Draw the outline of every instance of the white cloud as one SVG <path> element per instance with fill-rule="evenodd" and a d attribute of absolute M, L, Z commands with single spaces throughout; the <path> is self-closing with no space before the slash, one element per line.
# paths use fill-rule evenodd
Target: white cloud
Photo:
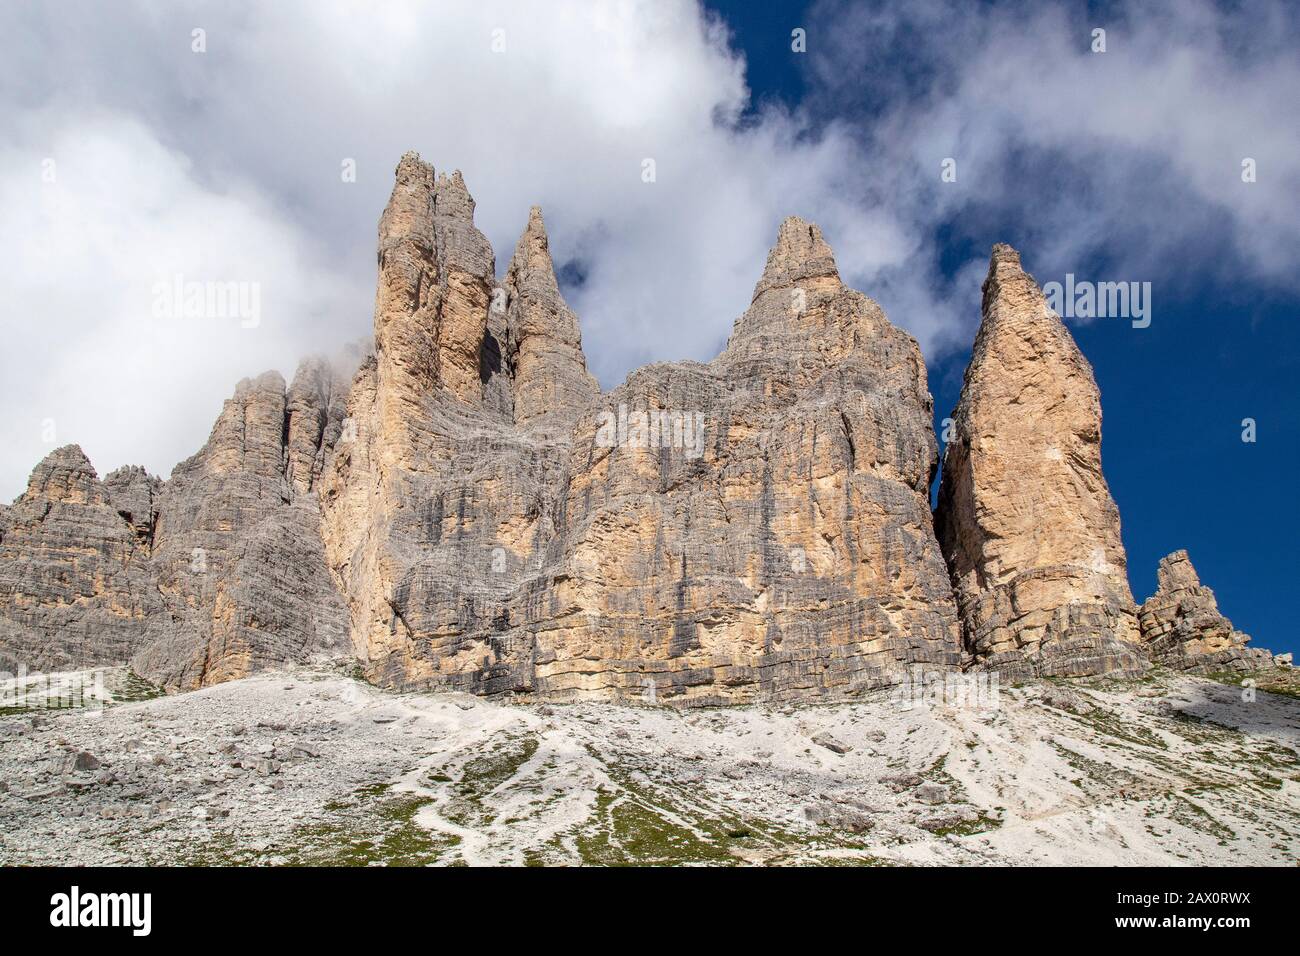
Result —
<path fill-rule="evenodd" d="M 37 268 L 3 281 L 15 341 L 2 386 L 10 453 L 0 477 L 0 492 L 14 494 L 44 449 L 32 423 L 53 416 L 60 441 L 81 441 L 101 472 L 133 460 L 163 473 L 200 444 L 220 402 L 239 377 L 275 365 L 288 375 L 298 354 L 367 334 L 373 293 L 375 229 L 399 154 L 415 147 L 439 169 L 462 168 L 503 269 L 532 202 L 544 205 L 557 259 L 573 259 L 586 278 L 571 302 L 582 318 L 589 362 L 607 387 L 649 359 L 712 358 L 746 305 L 781 217 L 793 213 L 821 220 L 833 241 L 839 226 L 856 237 L 840 254 L 849 273 L 893 252 L 862 233 L 842 183 L 853 166 L 848 138 L 839 129 L 808 139 L 799 119 L 775 111 L 741 131 L 733 121 L 748 102 L 743 60 L 729 50 L 724 31 L 689 1 L 663 3 L 443 4 L 76 5 L 25 12 L 28 21 L 0 41 L 0 59 L 10 52 L 27 82 L 5 107 L 20 117 L 21 139 L 3 150 L 4 247 L 38 259 Z M 284 317 L 255 330 L 190 324 L 162 327 L 141 317 L 139 292 L 158 271 L 260 279 Z M 46 150 L 60 163 L 57 204 L 35 178 Z M 190 30 L 206 29 L 207 53 L 190 52 Z M 341 182 L 340 162 L 357 160 L 358 183 Z M 656 160 L 657 182 L 642 183 L 641 163 Z M 496 29 L 504 29 L 505 53 L 491 50 Z"/>
<path fill-rule="evenodd" d="M 230 182 L 220 193 L 198 184 L 186 156 L 162 146 L 145 125 L 121 115 L 82 115 L 74 128 L 51 117 L 29 116 L 0 154 L 0 247 L 7 251 L 3 296 L 5 352 L 0 398 L 7 413 L 0 421 L 0 441 L 6 450 L 0 481 L 7 492 L 21 491 L 30 468 L 56 445 L 78 441 L 103 474 L 120 463 L 135 462 L 164 473 L 197 448 L 237 379 L 259 369 L 278 367 L 291 371 L 305 344 L 342 302 L 366 293 L 334 279 L 306 247 L 301 234 L 253 190 Z M 173 284 L 178 277 L 187 282 L 255 282 L 260 306 L 257 317 L 161 315 L 154 309 L 158 283 Z"/>
<path fill-rule="evenodd" d="M 1196 0 L 1117 5 L 1104 14 L 1061 5 L 1005 3 L 993 8 L 945 1 L 878 7 L 822 0 L 815 15 L 827 44 L 810 46 L 821 85 L 817 95 L 841 112 L 877 110 L 862 126 L 864 159 L 882 171 L 881 200 L 921 237 L 921 260 L 934 259 L 939 225 L 952 222 L 983 251 L 995 240 L 1015 240 L 1032 263 L 1058 274 L 1100 260 L 1129 278 L 1164 280 L 1165 287 L 1192 288 L 1188 277 L 1234 282 L 1243 280 L 1296 290 L 1300 231 L 1294 200 L 1300 189 L 1300 153 L 1294 149 L 1294 130 L 1300 127 L 1300 62 L 1293 56 L 1300 25 L 1279 2 L 1248 2 L 1230 11 Z M 958 183 L 940 184 L 938 165 L 946 156 L 957 159 Z M 1258 161 L 1258 182 L 1243 183 L 1241 161 L 1248 156 Z M 1107 29 L 1105 53 L 1091 51 L 1092 28 Z"/>

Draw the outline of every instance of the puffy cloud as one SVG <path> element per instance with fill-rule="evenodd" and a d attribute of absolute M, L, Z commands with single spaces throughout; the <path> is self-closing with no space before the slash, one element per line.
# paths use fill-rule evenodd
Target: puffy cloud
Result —
<path fill-rule="evenodd" d="M 0 440 L 6 449 L 0 480 L 7 497 L 23 489 L 29 468 L 56 445 L 78 441 L 102 473 L 121 463 L 138 462 L 163 473 L 196 449 L 236 380 L 259 369 L 278 367 L 289 370 L 320 327 L 343 328 L 331 319 L 341 302 L 364 296 L 365 288 L 334 279 L 295 227 L 253 189 L 230 182 L 220 191 L 201 184 L 185 155 L 163 145 L 147 127 L 129 116 L 79 115 L 75 128 L 52 117 L 28 115 L 0 151 L 0 242 L 7 259 L 3 293 L 5 342 L 0 397 L 7 414 L 0 421 Z M 198 310 L 171 294 L 176 285 L 243 293 L 243 300 L 204 299 Z"/>
<path fill-rule="evenodd" d="M 305 2 L 269 4 L 75 4 L 20 9 L 0 48 L 16 79 L 3 106 L 18 133 L 2 152 L 5 246 L 40 261 L 4 282 L 14 339 L 2 380 L 10 449 L 0 488 L 14 494 L 41 451 L 38 422 L 54 417 L 60 441 L 81 441 L 101 471 L 132 460 L 164 473 L 198 446 L 219 403 L 239 377 L 274 365 L 289 374 L 297 354 L 367 334 L 373 293 L 375 228 L 399 154 L 413 147 L 440 169 L 461 168 L 478 203 L 478 220 L 505 264 L 532 203 L 542 203 L 594 370 L 607 387 L 648 359 L 712 358 L 746 305 L 781 217 L 797 212 L 853 238 L 839 250 L 848 273 L 897 256 L 853 209 L 853 146 L 846 133 L 831 126 L 812 137 L 800 117 L 776 110 L 738 122 L 748 103 L 743 59 L 730 49 L 724 28 L 692 2 L 363 4 Z M 139 296 L 158 272 L 261 282 L 276 319 L 251 330 L 213 322 L 150 322 Z M 39 183 L 40 160 L 48 154 L 59 164 L 56 189 Z M 203 29 L 207 52 L 191 51 L 192 30 Z M 339 175 L 345 158 L 356 163 L 355 184 Z M 643 160 L 655 160 L 655 182 L 642 181 Z"/>

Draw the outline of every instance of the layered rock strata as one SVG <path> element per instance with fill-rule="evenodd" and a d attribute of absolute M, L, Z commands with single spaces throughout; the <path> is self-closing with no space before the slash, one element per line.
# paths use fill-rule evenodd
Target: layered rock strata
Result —
<path fill-rule="evenodd" d="M 946 448 L 935 524 L 952 577 L 967 647 L 979 665 L 1015 675 L 1073 675 L 1140 671 L 1143 667 L 1135 609 L 1128 582 L 1118 512 L 1101 471 L 1101 399 L 1090 366 L 1011 246 L 996 245 L 983 288 L 982 320 L 953 421 L 953 436 Z"/>
<path fill-rule="evenodd" d="M 140 496 L 149 483 L 134 488 L 132 481 L 101 482 L 82 450 L 74 444 L 52 451 L 33 471 L 26 490 L 0 517 L 0 670 L 10 673 L 79 669 L 123 662 L 145 643 L 159 637 L 168 625 L 163 602 L 147 571 L 148 541 L 141 539 L 139 528 L 148 526 L 147 504 L 142 515 Z"/>
<path fill-rule="evenodd" d="M 220 414 L 203 449 L 177 466 L 161 490 L 150 566 L 174 624 L 167 638 L 143 646 L 131 660 L 139 674 L 168 688 L 191 688 L 243 676 L 265 666 L 344 652 L 347 647 L 346 613 L 325 566 L 319 530 L 320 514 L 315 482 L 343 426 L 341 387 L 326 362 L 304 362 L 289 388 L 275 371 L 240 383 Z"/>
<path fill-rule="evenodd" d="M 1156 593 L 1138 609 L 1141 633 L 1147 652 L 1154 661 L 1175 669 L 1200 673 L 1230 670 L 1251 671 L 1272 664 L 1272 655 L 1266 650 L 1248 647 L 1249 636 L 1234 629 L 1230 621 L 1219 612 L 1215 595 L 1211 589 L 1202 585 L 1186 551 L 1179 550 L 1161 559 L 1157 573 L 1158 585 Z"/>
<path fill-rule="evenodd" d="M 335 655 L 348 649 L 346 611 L 324 564 L 315 483 L 341 429 L 343 406 L 340 384 L 325 362 L 305 362 L 289 389 L 277 372 L 241 382 L 220 415 L 204 448 L 162 482 L 135 465 L 117 470 L 101 481 L 77 445 L 55 450 L 34 470 L 27 490 L 0 519 L 0 665 L 8 670 L 51 671 L 130 663 L 142 676 L 168 689 L 193 688 L 244 675 L 262 667 Z"/>
<path fill-rule="evenodd" d="M 984 288 L 983 317 L 947 448 L 936 516 L 928 504 L 938 459 L 925 366 L 915 340 L 891 324 L 874 301 L 844 285 L 819 227 L 793 217 L 782 223 L 749 305 L 714 361 L 650 364 L 604 394 L 586 367 L 578 319 L 561 295 L 541 209 L 533 208 L 502 277 L 460 174 L 444 175 L 407 153 L 380 223 L 373 347 L 349 381 L 324 360 L 305 361 L 289 385 L 274 371 L 240 383 L 201 450 L 162 481 L 133 466 L 100 479 L 75 445 L 51 453 L 12 508 L 0 506 L 0 668 L 59 669 L 125 662 L 168 690 L 206 686 L 275 665 L 348 655 L 382 686 L 691 704 L 836 698 L 904 680 L 909 669 L 991 668 L 1016 676 L 1139 673 L 1149 656 L 1184 670 L 1246 669 L 1269 661 L 1223 618 L 1182 552 L 1162 561 L 1159 592 L 1137 613 L 1128 587 L 1118 513 L 1100 469 L 1100 400 L 1090 367 L 1011 247 L 996 246 Z"/>
<path fill-rule="evenodd" d="M 890 325 L 874 302 L 843 286 L 819 229 L 794 218 L 784 223 L 750 308 L 739 321 L 726 351 L 713 362 L 649 365 L 603 396 L 587 371 L 576 318 L 560 296 L 541 213 L 534 208 L 503 280 L 496 284 L 459 177 L 447 180 L 407 155 L 380 227 L 381 261 L 375 320 L 376 356 L 355 379 L 347 413 L 357 425 L 355 442 L 341 443 L 323 493 L 325 549 L 351 611 L 354 650 L 376 682 L 397 686 L 711 702 L 840 694 L 892 681 L 907 663 L 959 664 L 955 610 L 925 497 L 937 459 L 924 366 L 915 341 Z M 477 390 L 443 373 L 447 326 L 476 330 L 482 340 Z M 471 289 L 459 299 L 412 291 L 420 289 Z M 460 200 L 444 210 L 442 184 L 453 182 Z"/>

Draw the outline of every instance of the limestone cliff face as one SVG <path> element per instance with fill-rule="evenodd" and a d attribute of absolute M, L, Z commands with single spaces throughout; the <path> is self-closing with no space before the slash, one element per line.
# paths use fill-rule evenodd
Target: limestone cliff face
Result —
<path fill-rule="evenodd" d="M 242 676 L 263 667 L 341 651 L 346 645 L 346 613 L 326 569 L 319 534 L 319 506 L 312 488 L 340 426 L 340 387 L 323 361 L 304 362 L 289 389 L 275 371 L 241 383 L 224 407 L 204 448 L 176 467 L 159 495 L 151 565 L 157 586 L 175 624 L 167 639 L 144 645 L 131 661 L 139 674 L 167 688 L 192 688 Z"/>
<path fill-rule="evenodd" d="M 0 530 L 0 666 L 46 671 L 129 663 L 143 676 L 168 689 L 193 688 L 244 675 L 260 668 L 339 652 L 347 648 L 347 615 L 324 563 L 314 485 L 341 424 L 342 390 L 324 362 L 307 362 L 288 391 L 277 372 L 242 382 L 223 410 L 205 447 L 163 482 L 135 465 L 116 470 L 101 482 L 78 446 L 53 451 L 33 472 L 27 492 L 5 513 Z"/>
<path fill-rule="evenodd" d="M 133 522 L 141 508 L 129 491 L 117 500 L 77 445 L 69 445 L 51 452 L 33 471 L 26 491 L 0 518 L 0 669 L 14 674 L 21 666 L 31 671 L 67 670 L 123 662 L 142 644 L 158 637 L 167 626 L 162 601 L 147 572 L 148 544 L 141 539 Z"/>
<path fill-rule="evenodd" d="M 838 694 L 889 682 L 907 662 L 959 663 L 956 613 L 925 497 L 937 461 L 924 366 L 914 340 L 890 325 L 874 302 L 843 286 L 818 228 L 794 219 L 784 223 L 766 269 L 725 353 L 713 362 L 648 366 L 603 397 L 586 369 L 576 318 L 560 296 L 541 213 L 534 208 L 502 282 L 494 284 L 459 176 L 447 181 L 409 155 L 403 158 L 381 232 L 381 264 L 375 319 L 376 356 L 355 379 L 347 411 L 355 437 L 339 443 L 324 482 L 322 526 L 328 559 L 350 607 L 354 650 L 377 682 L 398 686 L 450 686 L 481 693 L 510 691 L 703 702 Z M 404 292 L 414 288 L 469 288 L 456 305 L 455 325 L 480 335 L 476 381 L 442 373 L 448 300 Z M 438 242 L 438 183 L 457 183 L 456 244 Z M 477 250 L 456 265 L 456 248 Z"/>
<path fill-rule="evenodd" d="M 908 664 L 925 663 L 943 670 L 960 662 L 955 610 L 946 570 L 932 530 L 927 491 L 937 461 L 924 364 L 914 339 L 890 325 L 875 302 L 841 284 L 830 250 L 816 226 L 790 218 L 783 223 L 749 308 L 737 321 L 727 349 L 711 363 L 652 364 L 609 393 L 576 429 L 569 469 L 564 548 L 555 590 L 567 615 L 550 633 L 539 631 L 538 679 L 554 690 L 608 689 L 627 696 L 654 684 L 656 696 L 711 701 L 831 697 L 895 681 Z M 636 446 L 634 416 L 659 412 L 660 435 Z M 611 447 L 599 423 L 622 420 L 626 408 L 628 440 Z M 686 441 L 675 438 L 679 414 L 683 432 L 695 428 Z M 664 412 L 673 430 L 664 441 Z"/>
<path fill-rule="evenodd" d="M 968 649 L 981 665 L 1016 674 L 1078 675 L 1142 669 L 1135 609 L 1128 582 L 1118 514 L 1100 467 L 1100 397 L 1089 365 L 1012 248 L 997 245 L 983 289 L 983 318 L 954 418 L 954 437 L 946 447 L 936 526 L 951 571 Z"/>
<path fill-rule="evenodd" d="M 511 384 L 513 421 L 520 427 L 556 422 L 562 425 L 570 424 L 575 411 L 589 406 L 601 392 L 598 385 L 586 368 L 577 316 L 566 305 L 559 291 L 541 210 L 533 206 L 526 228 L 518 243 L 501 289 L 508 303 L 506 323 L 507 337 L 505 359 Z"/>
<path fill-rule="evenodd" d="M 1247 671 L 1272 664 L 1272 655 L 1266 650 L 1246 647 L 1251 637 L 1234 629 L 1230 621 L 1220 614 L 1213 591 L 1202 585 L 1186 551 L 1177 551 L 1161 559 L 1157 573 L 1158 591 L 1141 606 L 1139 613 L 1142 637 L 1148 654 L 1157 662 L 1176 669 L 1197 672 L 1229 670 Z"/>
<path fill-rule="evenodd" d="M 281 664 L 348 655 L 382 686 L 699 704 L 833 698 L 898 681 L 909 666 L 994 668 L 1018 676 L 1140 672 L 1148 657 L 1184 669 L 1251 668 L 1269 661 L 1223 618 L 1181 552 L 1162 561 L 1159 592 L 1137 613 L 1128 587 L 1117 512 L 1100 469 L 1100 401 L 1090 367 L 1010 247 L 996 246 L 984 288 L 983 317 L 946 453 L 937 514 L 927 499 L 938 461 L 925 366 L 915 340 L 891 324 L 875 301 L 845 286 L 819 227 L 787 218 L 724 351 L 711 362 L 654 363 L 604 394 L 586 368 L 578 319 L 561 295 L 541 210 L 533 208 L 503 276 L 474 220 L 474 203 L 459 173 L 446 176 L 407 153 L 380 223 L 373 351 L 343 377 L 324 360 L 304 361 L 289 385 L 274 371 L 240 383 L 201 450 L 162 481 L 131 465 L 100 479 L 75 445 L 51 453 L 12 508 L 0 505 L 0 668 L 50 669 L 125 663 L 167 689 L 197 688 Z"/>

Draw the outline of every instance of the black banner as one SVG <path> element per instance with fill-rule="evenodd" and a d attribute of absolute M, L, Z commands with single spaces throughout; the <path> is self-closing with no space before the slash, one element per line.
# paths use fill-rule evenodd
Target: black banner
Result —
<path fill-rule="evenodd" d="M 821 940 L 831 931 L 875 941 L 902 933 L 929 940 L 1055 938 L 1076 942 L 1100 937 L 1183 943 L 1193 936 L 1219 944 L 1295 937 L 1294 905 L 1300 885 L 1296 869 L 941 869 L 937 868 L 736 870 L 702 869 L 551 869 L 10 869 L 0 870 L 0 914 L 17 938 L 75 936 L 79 942 L 202 944 L 254 939 L 261 943 L 335 942 L 359 930 L 387 940 L 436 939 L 469 922 L 489 931 L 504 920 L 504 932 L 587 934 L 595 941 L 606 932 L 637 935 L 653 926 L 723 938 L 733 944 L 744 939 L 767 942 L 775 920 Z"/>

